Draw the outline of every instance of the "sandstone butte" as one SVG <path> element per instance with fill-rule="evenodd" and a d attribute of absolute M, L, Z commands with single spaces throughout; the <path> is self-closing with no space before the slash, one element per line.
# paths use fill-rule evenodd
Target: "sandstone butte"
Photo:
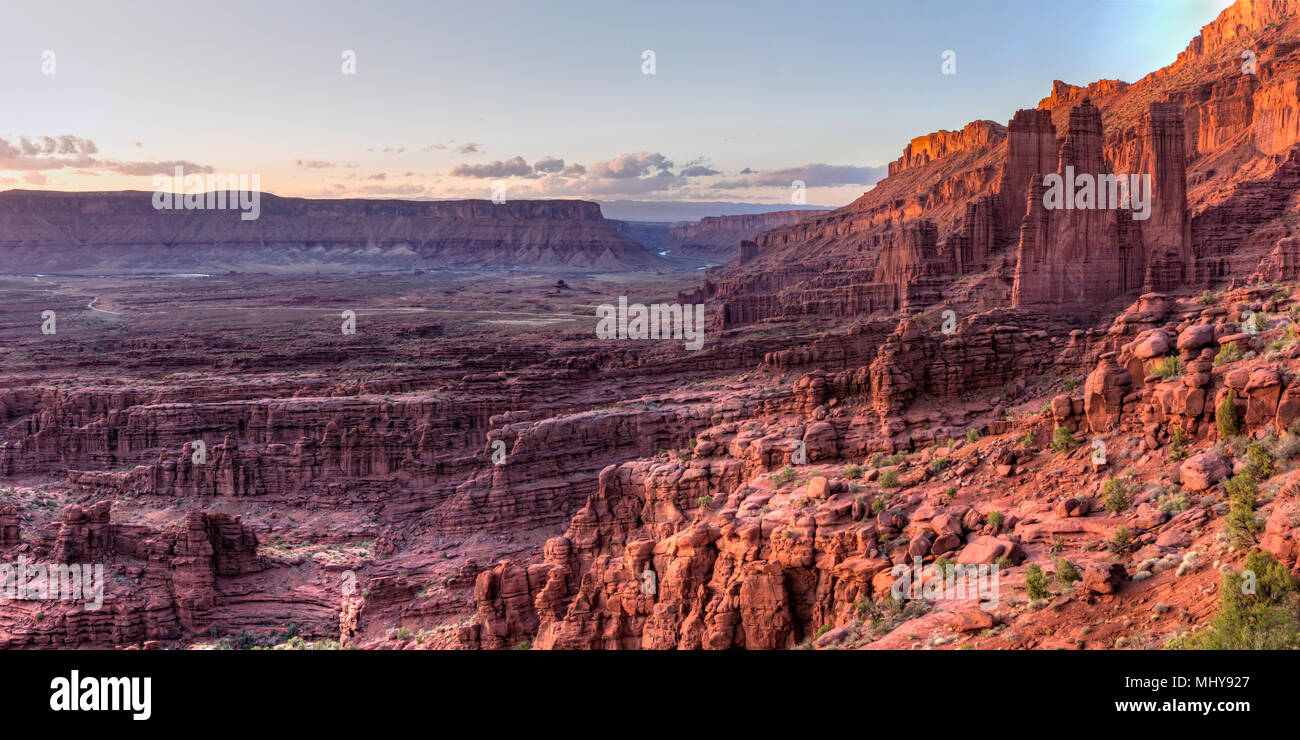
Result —
<path fill-rule="evenodd" d="M 1134 82 L 1057 83 L 1037 106 L 913 139 L 880 184 L 843 209 L 765 217 L 732 259 L 680 291 L 679 301 L 706 303 L 712 340 L 697 354 L 661 343 L 603 345 L 565 327 L 503 339 L 394 317 L 354 339 L 277 324 L 268 339 L 147 321 L 105 336 L 80 293 L 11 292 L 1 326 L 18 326 L 53 300 L 77 318 L 56 342 L 18 341 L 0 392 L 0 560 L 107 561 L 112 571 L 104 610 L 33 601 L 0 602 L 0 647 L 191 647 L 268 642 L 404 649 L 1154 648 L 1205 628 L 1218 609 L 1218 583 L 1261 549 L 1295 573 L 1300 555 L 1300 343 L 1291 320 L 1300 313 L 1300 1 L 1240 0 L 1214 19 L 1172 64 Z M 84 259 L 50 231 L 81 229 L 125 255 L 175 238 L 143 211 L 113 229 L 60 200 L 63 221 L 24 219 L 7 201 L 55 196 L 0 196 L 0 250 L 29 261 Z M 1124 211 L 1045 210 L 1042 177 L 1069 167 L 1099 173 L 1150 173 L 1152 217 L 1137 221 Z M 892 566 L 940 560 L 1002 567 L 998 604 L 988 611 L 960 599 L 891 602 Z M 649 256 L 578 204 L 566 213 L 520 213 L 508 231 L 563 219 L 570 227 L 547 259 L 608 249 L 621 268 L 654 268 Z M 237 276 L 203 284 L 312 307 L 356 284 Z M 316 226 L 307 203 L 271 202 L 263 236 L 297 249 Z M 1255 532 L 1232 536 L 1225 482 L 1234 473 L 1258 478 Z M 503 291 L 527 300 L 591 300 L 577 279 L 534 293 L 523 280 Z M 719 250 L 739 234 L 722 222 L 679 232 L 681 243 Z M 154 293 L 127 285 L 110 294 L 103 311 L 147 310 Z M 487 242 L 511 252 L 535 242 L 466 233 L 462 255 Z M 1253 468 L 1248 442 L 1271 454 L 1274 470 Z M 1049 592 L 1036 594 L 1031 565 L 1048 573 Z M 1257 71 L 1242 72 L 1241 49 L 1256 51 Z M 193 463 L 197 439 L 207 439 L 205 463 Z M 340 251 L 358 234 L 336 233 Z"/>

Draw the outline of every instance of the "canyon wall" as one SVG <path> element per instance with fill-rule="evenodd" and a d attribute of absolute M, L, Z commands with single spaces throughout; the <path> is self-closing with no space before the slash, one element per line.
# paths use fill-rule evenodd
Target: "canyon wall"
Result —
<path fill-rule="evenodd" d="M 61 273 L 116 272 L 222 272 L 230 270 L 282 272 L 359 269 L 446 268 L 593 270 L 642 270 L 670 266 L 603 219 L 598 205 L 590 202 L 513 200 L 498 204 L 488 201 L 313 200 L 261 194 L 259 218 L 243 221 L 238 210 L 160 210 L 153 207 L 153 193 L 77 193 L 9 191 L 0 194 L 0 257 L 7 271 Z"/>

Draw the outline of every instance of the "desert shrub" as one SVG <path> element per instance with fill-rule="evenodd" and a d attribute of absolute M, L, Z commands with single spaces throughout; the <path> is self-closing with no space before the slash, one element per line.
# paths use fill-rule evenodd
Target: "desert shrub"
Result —
<path fill-rule="evenodd" d="M 980 435 L 978 431 L 974 429 L 971 429 L 966 432 L 965 438 L 968 444 L 973 444 L 979 441 Z"/>
<path fill-rule="evenodd" d="M 814 638 L 819 638 L 823 635 L 828 632 L 832 629 L 830 625 L 823 624 L 817 629 L 815 633 Z"/>
<path fill-rule="evenodd" d="M 854 464 L 846 466 L 843 470 L 843 474 L 846 478 L 853 479 L 861 477 L 863 470 L 861 466 Z"/>
<path fill-rule="evenodd" d="M 1182 358 L 1178 355 L 1170 355 L 1159 361 L 1153 368 L 1154 373 L 1167 380 L 1180 375 L 1184 369 L 1184 364 Z"/>
<path fill-rule="evenodd" d="M 1048 580 L 1041 567 L 1036 564 L 1030 564 L 1026 570 L 1025 580 L 1028 599 L 1035 600 L 1047 597 L 1050 593 L 1048 585 Z"/>
<path fill-rule="evenodd" d="M 1066 452 L 1078 444 L 1073 435 L 1068 428 L 1061 426 L 1057 426 L 1054 430 L 1050 446 L 1053 451 L 1060 453 Z"/>
<path fill-rule="evenodd" d="M 1275 460 L 1288 461 L 1300 454 L 1300 436 L 1288 430 L 1280 437 L 1263 440 L 1264 447 Z"/>
<path fill-rule="evenodd" d="M 1250 442 L 1246 449 L 1247 464 L 1244 471 L 1257 481 L 1264 481 L 1271 477 L 1277 470 L 1273 456 L 1260 441 Z"/>
<path fill-rule="evenodd" d="M 1037 444 L 1037 439 L 1035 433 L 1032 431 L 1028 431 L 1021 437 L 1020 446 L 1025 449 L 1030 449 Z"/>
<path fill-rule="evenodd" d="M 1187 495 L 1180 491 L 1167 493 L 1158 500 L 1157 507 L 1159 510 L 1171 515 L 1187 510 L 1190 506 L 1190 502 Z"/>
<path fill-rule="evenodd" d="M 1083 580 L 1082 576 L 1074 565 L 1063 557 L 1058 557 L 1057 562 L 1057 566 L 1056 579 L 1059 583 L 1066 584 Z"/>
<path fill-rule="evenodd" d="M 1221 346 L 1220 350 L 1214 360 L 1214 365 L 1218 366 L 1231 363 L 1242 359 L 1244 355 L 1241 349 L 1234 342 L 1230 342 Z"/>
<path fill-rule="evenodd" d="M 1228 394 L 1216 409 L 1215 414 L 1218 432 L 1221 439 L 1230 439 L 1238 435 L 1240 431 L 1236 412 L 1234 391 L 1229 390 Z"/>
<path fill-rule="evenodd" d="M 1205 306 L 1210 306 L 1214 304 L 1216 300 L 1214 295 L 1210 290 L 1205 290 L 1198 299 L 1198 304 Z"/>
<path fill-rule="evenodd" d="M 1120 526 L 1115 532 L 1111 540 L 1106 543 L 1107 549 L 1116 554 L 1127 554 L 1132 548 L 1133 544 L 1131 532 L 1128 527 Z"/>
<path fill-rule="evenodd" d="M 941 556 L 934 561 L 934 567 L 937 575 L 946 579 L 949 572 L 951 570 L 955 567 L 956 562 L 949 558 Z"/>
<path fill-rule="evenodd" d="M 897 470 L 891 468 L 882 471 L 879 477 L 879 483 L 881 487 L 889 488 L 898 487 L 900 482 Z"/>
<path fill-rule="evenodd" d="M 1117 478 L 1110 478 L 1103 484 L 1101 492 L 1106 510 L 1112 513 L 1117 513 L 1128 508 L 1130 504 L 1127 487 L 1123 481 Z"/>
<path fill-rule="evenodd" d="M 952 462 L 948 457 L 938 457 L 931 461 L 929 468 L 932 472 L 938 473 L 951 466 Z"/>
<path fill-rule="evenodd" d="M 869 602 L 865 611 L 865 616 L 870 619 L 873 633 L 878 635 L 888 633 L 904 622 L 927 613 L 932 607 L 931 603 L 924 599 L 915 599 L 901 600 L 891 595 L 878 604 Z M 864 614 L 864 610 L 859 608 L 859 615 Z"/>
<path fill-rule="evenodd" d="M 1181 461 L 1187 457 L 1185 433 L 1180 425 L 1175 425 L 1173 429 L 1168 447 L 1167 457 L 1171 461 Z"/>
<path fill-rule="evenodd" d="M 1230 509 L 1224 524 L 1234 545 L 1239 548 L 1245 547 L 1255 542 L 1255 536 L 1264 526 L 1255 514 L 1256 501 L 1258 493 L 1258 485 L 1255 478 L 1244 472 L 1231 477 L 1225 485 L 1230 501 Z"/>
<path fill-rule="evenodd" d="M 1219 597 L 1219 612 L 1205 629 L 1173 639 L 1164 647 L 1174 650 L 1292 650 L 1300 647 L 1300 611 L 1297 607 L 1297 594 L 1300 590 L 1300 583 L 1268 553 L 1256 551 L 1247 556 L 1245 571 L 1240 575 L 1225 574 L 1220 584 Z M 1247 573 L 1254 575 L 1253 590 Z"/>
<path fill-rule="evenodd" d="M 715 498 L 710 494 L 699 496 L 697 502 L 702 509 L 707 509 L 711 508 Z"/>
<path fill-rule="evenodd" d="M 793 481 L 797 477 L 797 473 L 793 467 L 788 466 L 776 473 L 772 474 L 773 481 L 777 483 L 778 486 L 784 485 Z"/>
<path fill-rule="evenodd" d="M 987 517 L 988 523 L 993 527 L 995 531 L 1001 531 L 1004 521 L 1004 514 L 1000 511 L 996 510 L 989 513 Z"/>

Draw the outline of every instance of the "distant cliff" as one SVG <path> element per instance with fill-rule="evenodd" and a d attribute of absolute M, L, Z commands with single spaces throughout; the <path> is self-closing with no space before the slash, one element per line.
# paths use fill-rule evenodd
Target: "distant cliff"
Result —
<path fill-rule="evenodd" d="M 729 261 L 737 256 L 741 240 L 753 240 L 760 232 L 797 223 L 805 219 L 826 212 L 814 210 L 786 210 L 755 214 L 706 217 L 695 224 L 671 226 L 666 246 L 676 250 L 682 255 L 722 261 Z"/>
<path fill-rule="evenodd" d="M 78 193 L 11 190 L 0 195 L 0 272 L 213 272 L 233 270 L 281 272 L 418 268 L 540 269 L 569 271 L 644 270 L 670 266 L 603 218 L 598 204 L 574 200 L 514 201 L 498 204 L 483 200 L 425 201 L 351 199 L 319 200 L 261 195 L 259 218 L 241 221 L 239 210 L 155 210 L 151 193 L 137 191 Z"/>

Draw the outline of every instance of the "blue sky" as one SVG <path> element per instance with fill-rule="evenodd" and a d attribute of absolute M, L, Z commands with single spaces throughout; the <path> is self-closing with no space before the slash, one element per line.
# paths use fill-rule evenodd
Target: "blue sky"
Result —
<path fill-rule="evenodd" d="M 258 173 L 266 191 L 303 196 L 489 197 L 492 182 L 503 180 L 512 196 L 789 202 L 789 181 L 804 178 L 810 203 L 839 205 L 853 200 L 913 136 L 985 117 L 1004 123 L 1016 109 L 1036 105 L 1057 78 L 1080 85 L 1105 77 L 1132 81 L 1171 61 L 1228 0 L 1084 0 L 1079 2 L 958 0 L 757 2 L 598 1 L 354 2 L 13 2 L 6 0 L 0 47 L 0 186 L 79 190 L 153 189 L 152 175 L 181 163 L 222 173 Z M 956 51 L 957 75 L 940 74 L 941 53 Z M 356 75 L 342 74 L 343 50 L 355 51 Z M 655 53 L 655 75 L 642 74 L 644 50 Z M 54 51 L 54 74 L 41 73 L 46 50 Z"/>

